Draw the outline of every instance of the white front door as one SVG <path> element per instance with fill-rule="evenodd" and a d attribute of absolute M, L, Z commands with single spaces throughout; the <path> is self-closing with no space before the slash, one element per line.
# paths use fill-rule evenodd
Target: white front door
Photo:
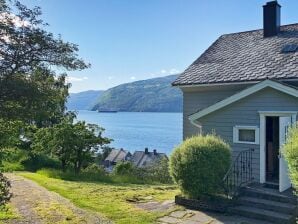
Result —
<path fill-rule="evenodd" d="M 279 191 L 282 192 L 286 190 L 291 187 L 291 184 L 288 173 L 288 168 L 287 163 L 282 153 L 283 147 L 283 146 L 286 142 L 287 135 L 288 133 L 288 129 L 293 122 L 292 119 L 292 117 L 280 117 L 280 125 L 279 123 L 280 128 L 279 141 L 280 145 L 279 160 Z"/>

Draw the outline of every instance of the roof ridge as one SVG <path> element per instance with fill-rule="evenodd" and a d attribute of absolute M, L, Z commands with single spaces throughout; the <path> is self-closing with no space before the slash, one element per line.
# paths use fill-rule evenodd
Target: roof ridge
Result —
<path fill-rule="evenodd" d="M 221 36 L 233 35 L 238 34 L 242 34 L 254 32 L 261 31 L 264 29 L 262 28 L 260 29 L 249 30 L 247 31 L 235 32 L 223 34 Z M 292 23 L 290 24 L 282 25 L 279 27 L 283 28 L 295 25 L 298 25 L 298 23 Z"/>

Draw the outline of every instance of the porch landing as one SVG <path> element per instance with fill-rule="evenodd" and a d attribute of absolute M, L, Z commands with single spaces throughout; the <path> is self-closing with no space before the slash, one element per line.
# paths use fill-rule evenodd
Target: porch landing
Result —
<path fill-rule="evenodd" d="M 284 192 L 280 192 L 276 189 L 266 187 L 266 184 L 252 184 L 240 190 L 240 194 L 237 200 L 237 204 L 235 207 L 231 208 L 231 212 L 235 214 L 250 218 L 254 218 L 260 220 L 267 221 L 271 223 L 288 224 L 294 223 L 297 216 L 297 197 L 293 193 L 292 188 Z"/>

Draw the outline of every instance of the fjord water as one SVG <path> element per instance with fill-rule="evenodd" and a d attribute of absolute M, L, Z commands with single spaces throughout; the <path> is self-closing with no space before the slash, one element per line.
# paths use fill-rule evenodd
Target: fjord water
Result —
<path fill-rule="evenodd" d="M 142 150 L 146 147 L 148 147 L 150 151 L 156 149 L 160 152 L 170 154 L 173 148 L 181 143 L 182 139 L 182 113 L 169 113 L 147 112 L 129 112 L 107 113 L 100 113 L 93 111 L 86 111 L 82 110 L 78 112 L 78 120 L 84 120 L 88 123 L 93 123 L 105 128 L 104 136 L 111 138 L 114 140 L 110 145 L 116 148 L 122 148 L 132 152 L 136 150 Z"/>

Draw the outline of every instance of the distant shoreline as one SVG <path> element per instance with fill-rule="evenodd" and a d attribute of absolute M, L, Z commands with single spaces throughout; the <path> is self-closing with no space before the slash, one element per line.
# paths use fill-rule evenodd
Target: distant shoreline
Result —
<path fill-rule="evenodd" d="M 67 110 L 70 111 L 78 111 L 76 112 L 82 111 L 86 111 L 100 113 L 114 114 L 121 113 L 178 113 L 182 114 L 184 112 L 163 111 L 117 111 L 117 113 L 103 112 L 99 112 L 95 110 Z"/>

